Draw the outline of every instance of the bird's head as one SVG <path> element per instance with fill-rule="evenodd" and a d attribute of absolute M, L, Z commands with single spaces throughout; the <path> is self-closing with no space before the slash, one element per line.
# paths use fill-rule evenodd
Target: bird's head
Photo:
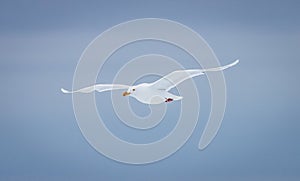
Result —
<path fill-rule="evenodd" d="M 123 96 L 125 96 L 134 95 L 136 91 L 137 87 L 136 89 L 136 86 L 131 86 L 133 87 L 130 87 L 127 91 L 123 92 Z"/>

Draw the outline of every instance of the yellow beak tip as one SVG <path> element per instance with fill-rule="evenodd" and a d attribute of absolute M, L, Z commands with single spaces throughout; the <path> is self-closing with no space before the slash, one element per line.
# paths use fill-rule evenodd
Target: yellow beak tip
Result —
<path fill-rule="evenodd" d="M 127 96 L 131 94 L 127 92 L 123 92 L 123 96 Z"/>

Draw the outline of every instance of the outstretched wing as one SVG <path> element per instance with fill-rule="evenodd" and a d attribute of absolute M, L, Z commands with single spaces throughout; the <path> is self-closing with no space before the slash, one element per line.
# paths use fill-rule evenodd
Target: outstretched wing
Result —
<path fill-rule="evenodd" d="M 89 93 L 95 91 L 101 92 L 115 90 L 123 89 L 127 89 L 131 86 L 126 85 L 114 84 L 98 84 L 91 86 L 87 87 L 77 90 L 73 91 L 69 91 L 62 88 L 61 89 L 62 92 L 65 93 Z"/>
<path fill-rule="evenodd" d="M 182 82 L 190 78 L 204 74 L 204 72 L 215 71 L 220 71 L 226 69 L 235 65 L 240 61 L 238 60 L 236 60 L 236 61 L 230 64 L 224 66 L 206 69 L 199 69 L 183 70 L 179 70 L 175 71 L 152 83 L 152 87 L 159 90 L 164 90 L 168 91 L 176 86 Z"/>

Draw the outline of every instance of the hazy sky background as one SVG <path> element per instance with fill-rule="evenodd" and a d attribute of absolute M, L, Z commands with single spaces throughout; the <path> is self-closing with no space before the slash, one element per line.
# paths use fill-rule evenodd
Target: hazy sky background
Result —
<path fill-rule="evenodd" d="M 300 51 L 300 3 L 296 1 L 211 1 L 146 1 L 93 1 L 89 2 L 79 1 L 0 1 L 0 78 L 1 82 L 0 121 L 0 180 L 300 180 L 300 174 L 300 126 L 299 97 L 300 87 L 299 83 Z M 227 107 L 222 126 L 217 136 L 207 149 L 200 151 L 196 148 L 209 114 L 209 86 L 205 77 L 195 79 L 201 100 L 201 111 L 198 125 L 188 142 L 177 152 L 170 157 L 157 163 L 137 166 L 124 164 L 113 161 L 96 152 L 86 141 L 79 130 L 73 113 L 71 96 L 64 95 L 58 90 L 62 87 L 71 88 L 73 75 L 77 63 L 85 47 L 100 33 L 117 24 L 139 18 L 165 18 L 182 23 L 199 33 L 213 49 L 222 64 L 229 63 L 237 58 L 241 61 L 238 66 L 225 72 L 227 87 Z M 100 80 L 110 82 L 113 78 L 112 72 L 116 70 L 113 63 L 108 62 Z M 97 95 L 97 99 L 109 104 L 109 93 Z M 177 117 L 177 103 L 170 107 L 169 115 Z M 184 62 L 187 68 L 193 68 L 196 64 Z M 106 117 L 110 117 L 112 113 L 108 104 Z M 122 64 L 112 60 L 118 67 Z M 171 129 L 160 129 L 167 133 Z M 151 44 L 144 47 L 155 47 Z M 146 132 L 147 138 L 152 135 Z"/>

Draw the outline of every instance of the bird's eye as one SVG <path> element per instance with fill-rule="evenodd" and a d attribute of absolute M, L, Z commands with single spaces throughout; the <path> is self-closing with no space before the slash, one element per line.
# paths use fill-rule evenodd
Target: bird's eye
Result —
<path fill-rule="evenodd" d="M 135 91 L 135 89 L 133 89 L 131 90 Z"/>

